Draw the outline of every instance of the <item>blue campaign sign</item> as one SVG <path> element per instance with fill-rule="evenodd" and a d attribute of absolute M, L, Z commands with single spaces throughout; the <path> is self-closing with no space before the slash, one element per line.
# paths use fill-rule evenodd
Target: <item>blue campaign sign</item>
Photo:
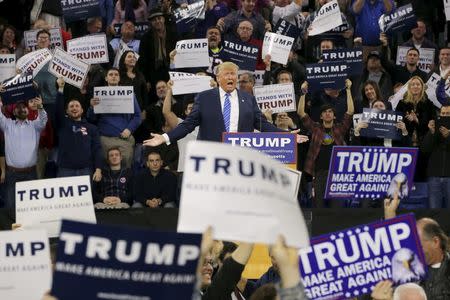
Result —
<path fill-rule="evenodd" d="M 140 39 L 143 35 L 144 33 L 148 31 L 149 27 L 150 27 L 149 22 L 136 22 L 134 23 L 135 27 L 135 37 L 136 39 Z M 114 33 L 114 37 L 121 37 L 121 28 L 123 24 L 124 23 L 117 23 L 113 25 Z"/>
<path fill-rule="evenodd" d="M 230 133 L 226 132 L 223 135 L 223 142 L 228 144 L 251 148 L 263 153 L 274 159 L 278 160 L 284 164 L 297 164 L 297 149 L 296 134 L 277 132 L 270 133 L 268 132 L 263 133 L 255 132 Z"/>
<path fill-rule="evenodd" d="M 282 18 L 280 18 L 276 24 L 273 31 L 274 33 L 290 37 L 296 39 L 300 37 L 301 31 L 297 26 L 287 21 Z"/>
<path fill-rule="evenodd" d="M 227 56 L 229 61 L 233 62 L 239 66 L 240 70 L 255 71 L 259 51 L 258 47 L 244 42 L 235 40 L 231 41 L 226 39 L 224 42 L 223 51 Z"/>
<path fill-rule="evenodd" d="M 314 300 L 321 299 L 331 299 L 335 300 L 346 299 L 370 293 L 378 282 L 384 280 L 392 280 L 397 285 L 422 279 L 426 274 L 426 264 L 416 227 L 415 219 L 413 214 L 406 214 L 396 218 L 358 226 L 340 231 L 327 234 L 311 239 L 311 247 L 300 249 L 300 270 L 302 279 L 308 299 Z"/>
<path fill-rule="evenodd" d="M 58 246 L 58 250 L 51 294 L 59 299 L 71 300 L 88 299 L 191 299 L 196 279 L 197 262 L 200 254 L 201 235 L 195 234 L 183 234 L 171 232 L 159 232 L 127 227 L 110 226 L 82 223 L 71 221 L 63 221 Z"/>
<path fill-rule="evenodd" d="M 3 104 L 10 104 L 15 103 L 19 101 L 26 101 L 30 99 L 34 98 L 38 96 L 38 94 L 33 84 L 33 78 L 32 74 L 27 73 L 23 73 L 11 78 L 6 80 L 2 83 L 5 89 L 1 94 L 1 99 L 2 97 Z"/>
<path fill-rule="evenodd" d="M 403 120 L 402 113 L 397 112 L 388 110 L 383 110 L 364 108 L 362 116 L 361 121 L 368 123 L 368 127 L 360 129 L 360 135 L 366 137 L 385 138 L 390 139 L 397 140 L 401 139 L 402 132 L 395 126 L 398 122 Z"/>
<path fill-rule="evenodd" d="M 177 33 L 185 33 L 190 31 L 194 29 L 197 24 L 199 18 L 204 16 L 204 5 L 205 5 L 203 1 L 196 1 L 186 7 L 188 8 L 177 8 L 173 13 L 175 20 L 177 28 Z"/>
<path fill-rule="evenodd" d="M 326 62 L 314 64 L 307 64 L 306 67 L 307 76 L 307 80 L 309 87 L 312 91 L 320 90 L 325 88 L 336 89 L 343 89 L 345 86 L 345 80 L 348 76 L 349 68 L 345 62 L 341 61 L 329 61 L 331 62 Z"/>
<path fill-rule="evenodd" d="M 65 22 L 68 23 L 80 20 L 85 20 L 90 17 L 101 16 L 100 11 L 99 0 L 60 0 Z"/>
<path fill-rule="evenodd" d="M 411 3 L 398 8 L 391 13 L 386 15 L 382 15 L 379 20 L 379 24 L 382 31 L 389 35 L 399 32 L 409 31 L 411 29 L 417 26 L 417 19 L 414 13 L 414 10 Z"/>
<path fill-rule="evenodd" d="M 323 51 L 322 56 L 324 62 L 335 61 L 342 61 L 346 63 L 349 69 L 347 72 L 349 76 L 361 75 L 363 70 L 363 53 L 362 48 L 355 48 L 353 49 L 332 49 Z"/>
<path fill-rule="evenodd" d="M 418 149 L 412 148 L 361 146 L 334 146 L 330 164 L 326 189 L 325 198 L 341 198 L 345 199 L 354 198 L 380 198 L 388 196 L 392 197 L 395 191 L 399 191 L 399 197 L 402 198 L 406 197 L 413 184 L 414 174 Z"/>

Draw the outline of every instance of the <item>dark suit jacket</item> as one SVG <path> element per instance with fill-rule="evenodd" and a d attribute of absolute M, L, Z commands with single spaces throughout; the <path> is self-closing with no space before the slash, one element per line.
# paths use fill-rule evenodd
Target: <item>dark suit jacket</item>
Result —
<path fill-rule="evenodd" d="M 222 142 L 222 134 L 225 130 L 220 99 L 219 88 L 215 88 L 199 93 L 197 96 L 192 111 L 187 118 L 174 129 L 167 133 L 172 143 L 182 138 L 199 126 L 198 140 L 204 140 Z M 261 112 L 253 96 L 245 92 L 237 90 L 239 102 L 239 109 L 238 132 L 252 132 L 256 129 L 262 132 L 285 132 L 267 121 Z"/>

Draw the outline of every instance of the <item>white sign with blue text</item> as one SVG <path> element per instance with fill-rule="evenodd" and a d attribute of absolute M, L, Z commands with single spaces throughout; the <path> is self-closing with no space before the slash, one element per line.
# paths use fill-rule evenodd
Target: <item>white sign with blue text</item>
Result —
<path fill-rule="evenodd" d="M 18 182 L 16 184 L 16 223 L 20 224 L 25 228 L 38 228 L 45 229 L 50 237 L 58 237 L 62 218 L 68 219 L 96 223 L 96 217 L 94 211 L 90 180 L 89 176 L 77 176 L 75 177 L 68 177 Z"/>
<path fill-rule="evenodd" d="M 298 181 L 293 179 L 288 170 L 278 162 L 255 150 L 223 144 L 203 141 L 189 142 L 187 147 L 178 223 L 178 232 L 193 233 L 202 233 L 208 226 L 212 226 L 214 231 L 214 238 L 221 240 L 233 240 L 274 244 L 279 233 L 284 235 L 288 245 L 301 248 L 309 245 L 308 233 L 303 216 L 294 193 L 297 188 Z"/>

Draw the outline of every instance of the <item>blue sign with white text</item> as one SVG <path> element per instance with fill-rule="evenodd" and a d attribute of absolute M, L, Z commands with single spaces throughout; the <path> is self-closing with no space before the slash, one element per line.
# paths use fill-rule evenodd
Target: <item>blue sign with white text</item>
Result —
<path fill-rule="evenodd" d="M 278 160 L 284 164 L 297 164 L 297 147 L 296 134 L 277 132 L 269 132 L 265 133 L 261 132 L 251 132 L 233 133 L 225 132 L 223 135 L 223 142 L 235 146 L 239 146 L 251 148 L 263 153 L 274 159 Z"/>
<path fill-rule="evenodd" d="M 391 280 L 396 285 L 414 281 L 418 281 L 426 276 L 426 264 L 416 227 L 415 219 L 413 214 L 406 214 L 396 218 L 358 226 L 340 231 L 326 234 L 310 240 L 311 247 L 300 249 L 299 253 L 300 259 L 300 271 L 306 294 L 310 300 L 329 299 L 338 300 L 351 298 L 370 293 L 378 282 L 384 280 Z"/>
<path fill-rule="evenodd" d="M 418 148 L 411 148 L 363 146 L 334 146 L 330 164 L 326 189 L 325 198 L 329 199 L 334 198 L 341 199 L 358 198 L 383 198 L 387 196 L 392 198 L 396 191 L 398 195 L 401 199 L 406 197 L 413 184 Z"/>
<path fill-rule="evenodd" d="M 414 13 L 414 10 L 412 4 L 408 4 L 398 8 L 391 13 L 386 15 L 382 15 L 379 20 L 379 24 L 381 31 L 389 35 L 399 32 L 409 31 L 411 29 L 417 26 L 417 19 Z"/>
<path fill-rule="evenodd" d="M 196 281 L 196 270 L 200 252 L 201 235 L 195 234 L 185 234 L 170 232 L 159 232 L 141 229 L 126 227 L 98 225 L 63 220 L 59 239 L 57 259 L 51 294 L 59 299 L 71 300 L 88 299 L 191 299 Z"/>
<path fill-rule="evenodd" d="M 229 40 L 225 40 L 223 46 L 223 52 L 228 56 L 228 60 L 238 65 L 240 70 L 255 71 L 259 51 L 258 47 L 244 42 L 235 40 L 231 41 Z"/>
<path fill-rule="evenodd" d="M 60 0 L 65 22 L 68 23 L 80 20 L 85 20 L 90 17 L 101 16 L 100 11 L 99 0 Z"/>
<path fill-rule="evenodd" d="M 310 90 L 315 91 L 327 88 L 339 90 L 345 88 L 345 81 L 348 76 L 349 68 L 345 62 L 341 61 L 329 61 L 331 62 L 326 62 L 314 64 L 307 64 L 306 67 L 307 82 L 308 82 Z"/>
<path fill-rule="evenodd" d="M 355 48 L 357 49 L 336 49 L 324 50 L 322 53 L 322 57 L 324 62 L 335 61 L 344 61 L 349 68 L 348 72 L 348 76 L 361 75 L 363 70 L 363 53 L 362 49 Z"/>
<path fill-rule="evenodd" d="M 204 17 L 204 8 L 205 2 L 201 1 L 196 1 L 184 8 L 177 8 L 173 13 L 178 33 L 185 33 L 194 30 L 200 18 Z"/>
<path fill-rule="evenodd" d="M 301 30 L 295 25 L 289 22 L 282 18 L 280 18 L 274 27 L 274 28 L 273 32 L 282 35 L 294 38 L 295 39 L 300 38 Z"/>
<path fill-rule="evenodd" d="M 3 104 L 10 104 L 15 103 L 19 101 L 27 101 L 38 96 L 37 92 L 33 84 L 33 78 L 32 74 L 27 73 L 23 73 L 11 78 L 6 80 L 2 83 L 5 90 L 1 94 Z"/>
<path fill-rule="evenodd" d="M 369 123 L 367 128 L 362 128 L 360 131 L 361 136 L 387 139 L 400 140 L 402 136 L 401 130 L 397 128 L 397 123 L 403 120 L 402 113 L 388 110 L 381 110 L 365 108 L 363 110 L 361 121 Z"/>

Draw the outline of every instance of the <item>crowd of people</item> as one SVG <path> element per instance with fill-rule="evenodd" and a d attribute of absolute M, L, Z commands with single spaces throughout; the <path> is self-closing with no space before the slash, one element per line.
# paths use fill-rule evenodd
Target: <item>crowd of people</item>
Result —
<path fill-rule="evenodd" d="M 204 17 L 196 19 L 193 26 L 182 28 L 176 24 L 175 12 L 188 6 L 191 2 L 164 0 L 100 0 L 100 15 L 69 23 L 65 22 L 60 1 L 36 0 L 28 7 L 22 3 L 21 18 L 4 16 L 0 21 L 0 54 L 15 54 L 17 59 L 32 51 L 24 45 L 23 34 L 25 30 L 36 29 L 36 50 L 51 48 L 51 28 L 60 28 L 63 48 L 69 39 L 102 33 L 108 37 L 109 63 L 92 64 L 82 87 L 76 88 L 50 73 L 46 64 L 34 77 L 38 96 L 1 107 L 0 128 L 3 133 L 0 150 L 1 207 L 15 208 L 15 183 L 22 181 L 47 178 L 89 175 L 92 181 L 94 202 L 97 209 L 141 207 L 178 207 L 186 142 L 197 139 L 221 142 L 222 132 L 296 132 L 298 144 L 298 170 L 302 171 L 302 182 L 298 198 L 302 207 L 372 206 L 385 208 L 387 218 L 392 217 L 398 203 L 369 199 L 342 201 L 323 198 L 333 145 L 417 147 L 419 152 L 414 181 L 428 188 L 426 206 L 432 208 L 450 208 L 450 105 L 446 82 L 450 74 L 450 50 L 442 1 L 338 0 L 343 24 L 325 33 L 308 36 L 319 9 L 330 1 L 282 0 L 205 0 Z M 257 282 L 241 282 L 241 274 L 254 246 L 243 242 L 239 246 L 223 242 L 219 252 L 207 236 L 200 271 L 202 284 L 197 297 L 204 299 L 275 299 L 277 292 L 281 299 L 306 299 L 298 271 L 298 257 L 279 240 L 270 253 L 275 265 Z M 422 219 L 417 224 L 431 276 L 419 285 L 410 284 L 394 290 L 390 282 L 380 282 L 372 294 L 372 299 L 450 299 L 450 257 L 446 235 L 434 220 Z M 273 114 L 270 110 L 260 110 L 253 95 L 253 87 L 257 84 L 253 71 L 243 70 L 229 60 L 223 46 L 225 40 L 248 43 L 259 48 L 256 70 L 264 72 L 262 84 L 293 83 L 297 101 L 295 112 Z M 306 64 L 323 62 L 323 50 L 361 47 L 363 52 L 363 74 L 347 78 L 344 89 L 324 89 L 310 92 L 306 72 Z M 361 130 L 367 127 L 366 121 L 353 125 L 352 116 L 365 108 L 397 111 L 404 118 L 395 125 L 403 138 L 397 140 L 361 137 Z M 274 30 L 281 18 L 297 28 L 299 32 L 285 65 L 271 61 L 270 55 L 261 56 L 264 34 Z M 134 113 L 110 114 L 95 113 L 94 107 L 101 102 L 92 91 L 99 86 L 134 86 Z M 207 38 L 211 65 L 203 68 L 175 69 L 176 42 L 193 38 Z M 169 71 L 179 71 L 212 76 L 211 89 L 196 95 L 173 96 Z M 410 2 L 418 21 L 410 31 L 387 35 L 380 29 L 378 18 Z M 434 72 L 441 77 L 435 92 L 439 105 L 429 99 L 426 83 Z M 434 49 L 434 62 L 425 72 L 419 62 L 422 48 Z M 397 46 L 408 47 L 403 65 L 395 65 Z M 118 67 L 112 66 L 121 44 L 130 48 L 119 57 Z M 389 100 L 406 85 L 406 91 L 395 104 Z M 148 22 L 148 31 L 137 32 L 137 23 Z M 10 9 L 6 0 L 0 7 Z"/>

